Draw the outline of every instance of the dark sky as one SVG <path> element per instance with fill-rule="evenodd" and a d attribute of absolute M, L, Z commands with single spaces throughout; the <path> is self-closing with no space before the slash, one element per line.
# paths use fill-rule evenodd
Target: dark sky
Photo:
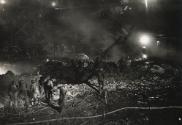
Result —
<path fill-rule="evenodd" d="M 144 0 L 126 0 L 122 3 L 118 0 L 45 0 L 3 0 L 7 3 L 0 5 L 1 14 L 0 12 L 0 37 L 1 41 L 0 52 L 0 60 L 5 61 L 13 61 L 40 60 L 49 57 L 53 57 L 55 49 L 56 57 L 66 56 L 75 53 L 85 53 L 91 56 L 97 55 L 105 49 L 116 40 L 119 34 L 122 34 L 122 28 L 127 29 L 128 26 L 135 26 L 137 30 L 149 31 L 158 35 L 162 34 L 165 38 L 164 42 L 171 43 L 169 44 L 177 49 L 181 50 L 181 31 L 182 27 L 181 20 L 181 12 L 182 4 L 180 0 L 151 0 L 148 10 L 145 9 Z M 123 48 L 128 47 L 124 42 L 122 46 L 114 50 L 111 55 L 116 55 L 122 52 L 121 56 L 128 54 Z"/>

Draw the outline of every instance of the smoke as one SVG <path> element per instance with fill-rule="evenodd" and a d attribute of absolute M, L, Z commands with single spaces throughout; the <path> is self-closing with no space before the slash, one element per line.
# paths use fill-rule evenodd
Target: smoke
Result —
<path fill-rule="evenodd" d="M 106 48 L 113 43 L 113 34 L 106 29 L 105 27 L 101 24 L 105 22 L 98 21 L 92 17 L 81 12 L 75 12 L 62 19 L 63 20 L 65 24 L 70 26 L 70 30 L 74 31 L 78 37 L 75 39 L 79 39 L 81 43 L 87 45 L 92 48 L 104 49 Z M 71 34 L 67 34 L 67 35 L 72 36 Z"/>
<path fill-rule="evenodd" d="M 35 69 L 32 67 L 36 67 L 32 64 L 24 63 L 2 63 L 1 61 L 0 66 L 0 75 L 6 74 L 9 70 L 10 71 L 16 75 L 19 75 L 25 73 L 30 73 L 34 71 Z"/>
<path fill-rule="evenodd" d="M 10 85 L 12 81 L 14 81 L 18 82 L 18 81 L 20 78 L 25 80 L 27 84 L 30 84 L 30 80 L 34 78 L 29 77 L 31 76 L 30 74 L 34 72 L 36 69 L 36 64 L 28 63 L 23 62 L 19 63 L 15 63 L 1 62 L 0 65 L 0 97 L 4 97 L 8 96 L 8 91 L 9 85 Z M 29 74 L 30 75 L 25 75 L 25 74 Z"/>
<path fill-rule="evenodd" d="M 95 17 L 99 16 L 97 14 L 92 15 L 92 14 L 81 11 L 72 10 L 69 12 L 65 12 L 63 15 L 61 14 L 58 15 L 58 19 L 56 16 L 56 21 L 57 23 L 50 21 L 48 25 L 44 27 L 44 31 L 42 31 L 42 32 L 44 39 L 42 40 L 44 44 L 43 48 L 48 52 L 49 57 L 55 53 L 56 57 L 60 57 L 66 55 L 78 53 L 85 53 L 89 55 L 90 56 L 95 56 L 99 54 L 112 44 L 114 41 L 114 35 L 108 28 L 107 24 L 105 20 L 100 20 Z"/>
<path fill-rule="evenodd" d="M 117 62 L 122 58 L 125 58 L 126 57 L 126 53 L 123 52 L 119 46 L 115 46 L 115 48 L 114 46 L 110 53 L 109 59 L 107 60 Z"/>
<path fill-rule="evenodd" d="M 32 0 L 28 1 L 18 0 L 13 0 L 10 7 L 6 10 L 6 16 L 2 16 L 2 19 L 0 19 L 1 25 L 3 27 L 4 39 L 1 45 L 1 60 L 10 60 L 14 61 L 25 60 L 40 60 L 49 57 L 55 57 L 59 58 L 64 56 L 68 56 L 71 54 L 84 53 L 92 57 L 99 55 L 102 52 L 114 42 L 116 35 L 114 30 L 121 26 L 116 27 L 115 23 L 115 19 L 112 20 L 113 13 L 119 13 L 114 11 L 111 12 L 112 9 L 108 6 L 107 8 L 101 5 L 105 2 L 94 0 L 83 1 L 81 4 L 72 0 L 68 1 L 55 0 L 57 6 L 55 7 L 51 6 L 51 1 L 47 0 L 37 0 L 39 1 Z M 115 1 L 117 8 L 120 4 Z M 9 57 L 3 56 L 5 55 L 9 55 Z M 108 3 L 114 3 L 108 1 Z M 117 54 L 112 54 L 113 56 Z M 103 18 L 102 16 L 106 16 Z"/>

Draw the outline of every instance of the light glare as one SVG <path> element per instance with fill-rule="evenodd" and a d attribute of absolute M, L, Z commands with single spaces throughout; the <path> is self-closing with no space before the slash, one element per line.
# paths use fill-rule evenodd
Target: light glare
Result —
<path fill-rule="evenodd" d="M 149 57 L 145 54 L 143 54 L 142 57 L 143 59 L 147 59 Z"/>
<path fill-rule="evenodd" d="M 157 46 L 161 45 L 160 44 L 160 41 L 156 41 Z"/>
<path fill-rule="evenodd" d="M 179 117 L 178 120 L 181 121 L 181 117 Z"/>
<path fill-rule="evenodd" d="M 145 7 L 148 8 L 148 0 L 145 0 Z"/>
<path fill-rule="evenodd" d="M 150 44 L 151 39 L 150 36 L 146 35 L 142 35 L 139 40 L 139 42 L 144 46 L 148 46 L 146 45 Z"/>
<path fill-rule="evenodd" d="M 6 70 L 5 70 L 1 68 L 0 69 L 0 75 L 2 75 L 6 73 Z"/>
<path fill-rule="evenodd" d="M 52 7 L 55 7 L 57 5 L 56 2 L 53 1 L 51 4 Z"/>
<path fill-rule="evenodd" d="M 6 1 L 4 0 L 0 0 L 0 4 L 6 4 Z"/>

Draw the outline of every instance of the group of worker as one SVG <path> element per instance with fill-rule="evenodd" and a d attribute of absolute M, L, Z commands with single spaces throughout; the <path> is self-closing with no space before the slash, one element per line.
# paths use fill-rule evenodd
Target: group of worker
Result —
<path fill-rule="evenodd" d="M 25 107 L 23 106 L 29 107 L 27 106 L 32 105 L 36 103 L 37 103 L 37 102 L 39 98 L 40 93 L 38 85 L 36 81 L 37 80 L 31 80 L 31 85 L 28 86 L 28 85 L 25 81 L 21 79 L 22 80 L 16 81 L 12 81 L 9 86 L 9 90 L 8 92 L 9 96 L 10 100 L 9 98 L 10 106 L 13 107 Z"/>
<path fill-rule="evenodd" d="M 32 105 L 39 104 L 41 99 L 45 97 L 46 102 L 50 102 L 52 98 L 53 93 L 53 89 L 56 83 L 56 79 L 48 77 L 46 78 L 40 77 L 40 79 L 38 80 L 33 79 L 31 80 L 31 84 L 29 85 L 24 81 L 26 80 L 19 80 L 18 82 L 14 81 L 12 81 L 9 87 L 9 92 L 8 90 L 10 106 L 13 107 L 17 107 L 21 105 L 28 107 Z M 18 101 L 22 100 L 21 101 L 21 102 Z"/>

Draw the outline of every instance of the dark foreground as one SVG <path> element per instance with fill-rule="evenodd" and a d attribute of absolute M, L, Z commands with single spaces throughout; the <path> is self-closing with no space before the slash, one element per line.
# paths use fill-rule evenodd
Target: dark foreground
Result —
<path fill-rule="evenodd" d="M 91 89 L 85 85 L 76 85 L 69 87 L 72 85 L 66 85 L 67 91 L 67 95 L 66 93 L 64 108 L 61 114 L 55 110 L 49 107 L 46 103 L 42 103 L 38 105 L 35 105 L 28 109 L 11 109 L 7 107 L 2 108 L 1 111 L 0 124 L 29 124 L 44 125 L 42 124 L 51 125 L 117 125 L 182 125 L 182 98 L 181 73 L 181 68 L 172 66 L 166 64 L 162 64 L 148 65 L 148 69 L 144 64 L 141 63 L 136 66 L 128 68 L 123 70 L 123 73 L 115 75 L 108 75 L 105 79 L 105 95 L 98 96 L 98 94 Z M 128 72 L 124 72 L 125 70 Z"/>

